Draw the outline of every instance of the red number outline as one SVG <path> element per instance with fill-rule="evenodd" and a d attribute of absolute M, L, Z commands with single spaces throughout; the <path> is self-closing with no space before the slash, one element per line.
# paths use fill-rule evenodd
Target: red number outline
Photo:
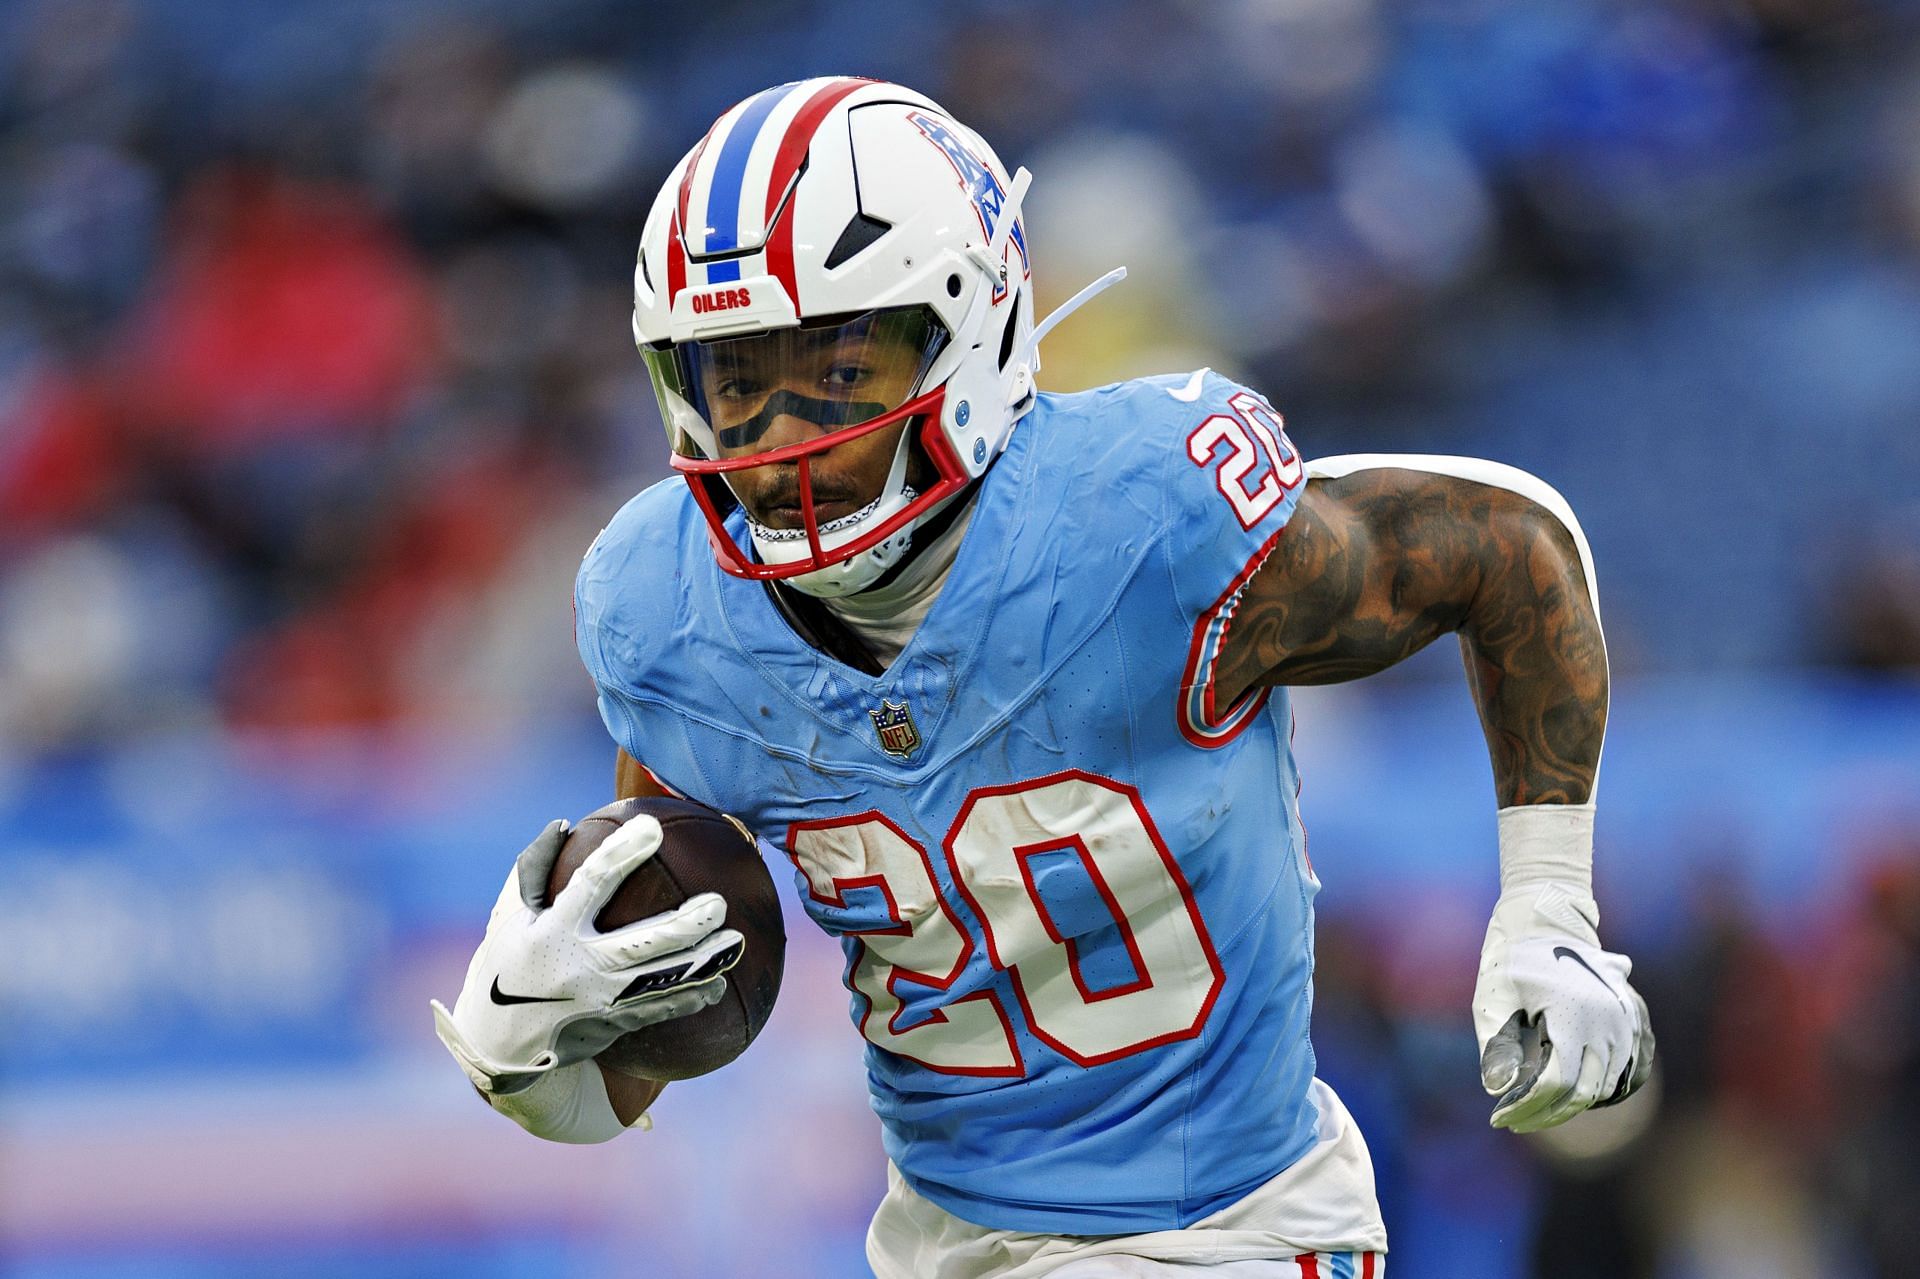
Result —
<path fill-rule="evenodd" d="M 1265 459 L 1260 444 L 1248 431 L 1246 422 L 1236 416 L 1213 414 L 1202 421 L 1187 437 L 1187 454 L 1196 466 L 1213 468 L 1216 486 L 1228 503 L 1243 531 L 1249 531 L 1283 501 L 1286 490 L 1270 462 L 1257 490 L 1248 491 L 1246 481 Z M 1202 451 L 1196 451 L 1200 436 L 1216 423 L 1224 424 Z M 1230 475 L 1228 470 L 1244 459 L 1246 463 Z M 1229 451 L 1224 458 L 1219 457 L 1223 447 Z"/>
<path fill-rule="evenodd" d="M 1070 974 L 1084 1001 L 1094 1003 L 1149 988 L 1151 983 L 1131 926 L 1080 835 L 1075 834 L 1063 839 L 1019 846 L 1012 850 L 1028 893 L 1035 903 L 1037 916 L 1051 941 L 1066 948 Z M 1120 934 L 1135 976 L 1132 980 L 1095 993 L 1086 982 L 1080 960 L 1078 938 L 1068 938 L 1061 935 L 1033 876 L 1029 859 L 1042 853 L 1072 851 L 1105 905 L 1109 915 Z"/>
<path fill-rule="evenodd" d="M 902 1037 L 922 1027 L 945 1023 L 948 1019 L 943 1008 L 934 1008 L 926 1018 L 903 1030 L 897 1023 L 908 1005 L 896 987 L 901 980 L 943 991 L 950 989 L 971 960 L 976 942 L 945 898 L 927 850 L 878 809 L 847 816 L 791 823 L 786 836 L 786 852 L 801 875 L 813 900 L 845 910 L 845 891 L 851 888 L 880 887 L 894 927 L 842 930 L 844 935 L 860 938 L 877 935 L 912 936 L 912 927 L 904 918 L 883 876 L 831 877 L 832 895 L 817 892 L 796 850 L 796 838 L 805 831 L 834 829 L 879 822 L 916 852 L 923 863 L 938 906 L 962 942 L 958 960 L 944 978 L 912 970 L 889 962 L 883 984 L 900 1005 L 886 1022 L 889 1033 Z M 988 1077 L 1025 1077 L 1024 1060 L 1008 1013 L 995 991 L 985 989 L 952 1002 L 987 1001 L 1001 1023 L 1014 1064 L 1004 1067 L 956 1067 L 937 1064 L 892 1047 L 877 1046 L 939 1073 Z M 843 984 L 866 1004 L 858 1025 L 862 1037 L 875 1044 L 865 1031 L 874 1010 L 872 999 L 854 984 L 853 975 L 870 951 L 865 940 L 856 940 L 854 953 L 843 975 Z"/>
<path fill-rule="evenodd" d="M 1026 781 L 997 786 L 976 788 L 970 791 L 942 844 L 954 885 L 979 920 L 993 967 L 1008 974 L 1032 1034 L 1078 1066 L 1092 1067 L 1165 1045 L 1199 1037 L 1224 985 L 1224 971 L 1186 879 L 1143 804 L 1136 787 L 1080 769 L 1069 769 Z M 1200 943 L 1212 978 L 1200 1008 L 1188 1026 L 1107 1052 L 1082 1056 L 1050 1034 L 1038 1022 L 1017 966 L 1011 968 L 1002 962 L 990 921 L 960 874 L 954 844 L 978 799 L 1033 791 L 1068 780 L 1080 780 L 1126 797 L 1178 890 Z M 1040 915 L 1045 919 L 1044 903 L 1039 904 Z M 1144 964 L 1137 970 L 1146 975 Z"/>
<path fill-rule="evenodd" d="M 1282 502 L 1286 493 L 1301 484 L 1305 477 L 1303 459 L 1286 434 L 1283 416 L 1256 393 L 1242 388 L 1227 399 L 1233 415 L 1212 413 L 1190 432 L 1186 441 L 1187 456 L 1197 467 L 1213 469 L 1216 486 L 1228 502 L 1243 530 L 1248 532 Z M 1257 488 L 1249 490 L 1246 479 L 1265 463 L 1265 471 Z M 1211 438 L 1203 443 L 1201 435 L 1208 434 Z"/>
<path fill-rule="evenodd" d="M 1297 449 L 1286 434 L 1283 416 L 1260 396 L 1250 390 L 1242 390 L 1229 398 L 1229 404 L 1266 447 L 1273 474 L 1284 491 L 1294 488 L 1304 481 L 1304 463 Z M 1273 418 L 1272 429 L 1262 420 L 1263 415 Z"/>

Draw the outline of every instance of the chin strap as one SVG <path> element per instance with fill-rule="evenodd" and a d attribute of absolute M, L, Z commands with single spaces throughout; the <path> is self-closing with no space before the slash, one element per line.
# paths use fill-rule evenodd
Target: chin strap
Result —
<path fill-rule="evenodd" d="M 981 478 L 977 477 L 952 495 L 930 514 L 915 522 L 910 534 L 908 546 L 899 559 L 871 583 L 850 595 L 863 595 L 882 590 L 898 581 L 913 564 L 951 529 L 957 519 L 976 498 Z"/>
<path fill-rule="evenodd" d="M 1066 302 L 1050 313 L 1045 320 L 1036 325 L 1029 337 L 1009 363 L 1016 367 L 1031 356 L 1033 369 L 1037 371 L 1041 366 L 1038 349 L 1040 343 L 1061 321 L 1102 292 L 1126 278 L 1127 268 L 1120 265 L 1084 287 Z"/>

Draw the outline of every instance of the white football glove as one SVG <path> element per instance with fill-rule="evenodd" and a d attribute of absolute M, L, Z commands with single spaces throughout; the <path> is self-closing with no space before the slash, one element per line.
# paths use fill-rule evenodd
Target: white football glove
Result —
<path fill-rule="evenodd" d="M 545 900 L 550 873 L 570 830 L 566 822 L 554 821 L 520 855 L 495 905 L 453 1011 L 432 1000 L 437 1035 L 483 1094 L 505 1096 L 527 1090 L 553 1070 L 590 1059 L 621 1036 L 641 1027 L 699 1011 L 723 997 L 726 971 L 738 962 L 745 944 L 740 932 L 722 928 L 726 903 L 715 893 L 696 894 L 677 908 L 601 934 L 593 919 L 630 873 L 654 855 L 664 838 L 658 820 L 643 813 L 623 824 L 589 855 L 549 906 Z"/>
<path fill-rule="evenodd" d="M 1597 933 L 1598 910 L 1583 874 L 1566 870 L 1579 860 L 1566 852 L 1578 844 L 1579 812 L 1543 806 L 1535 811 L 1508 809 L 1501 813 L 1503 884 L 1484 942 L 1473 1008 L 1484 1090 L 1496 1098 L 1491 1125 L 1525 1133 L 1555 1126 L 1583 1110 L 1618 1103 L 1641 1086 L 1650 1073 L 1655 1044 L 1645 1002 L 1629 983 L 1630 959 L 1601 949 Z M 1591 806 L 1583 806 L 1587 860 L 1591 849 Z"/>

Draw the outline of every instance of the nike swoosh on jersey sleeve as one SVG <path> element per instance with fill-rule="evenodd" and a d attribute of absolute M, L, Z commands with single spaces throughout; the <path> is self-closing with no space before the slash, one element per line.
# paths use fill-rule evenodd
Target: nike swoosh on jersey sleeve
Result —
<path fill-rule="evenodd" d="M 1164 388 L 1169 395 L 1177 400 L 1189 403 L 1196 402 L 1200 395 L 1206 375 L 1212 370 L 1206 367 L 1202 367 L 1194 372 L 1185 385 L 1177 389 L 1169 387 Z"/>

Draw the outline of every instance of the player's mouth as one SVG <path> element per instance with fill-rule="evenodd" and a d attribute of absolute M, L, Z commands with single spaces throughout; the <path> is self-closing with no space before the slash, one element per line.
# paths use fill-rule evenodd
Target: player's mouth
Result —
<path fill-rule="evenodd" d="M 783 530 L 804 528 L 805 521 L 797 484 L 790 487 L 779 484 L 760 505 L 755 521 L 766 527 Z M 852 514 L 865 505 L 857 496 L 843 489 L 816 484 L 812 493 L 815 525 L 825 525 Z"/>
<path fill-rule="evenodd" d="M 855 511 L 862 504 L 850 498 L 816 499 L 814 509 L 816 521 L 821 524 L 830 523 Z M 803 509 L 797 504 L 775 507 L 776 515 L 797 524 L 803 517 Z"/>

